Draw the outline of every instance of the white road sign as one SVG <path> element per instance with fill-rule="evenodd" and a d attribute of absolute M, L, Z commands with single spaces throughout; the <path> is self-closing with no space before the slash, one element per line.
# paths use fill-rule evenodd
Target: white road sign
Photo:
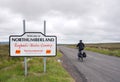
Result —
<path fill-rule="evenodd" d="M 23 57 L 32 56 L 56 56 L 57 46 L 57 37 L 55 36 L 46 36 L 40 32 L 26 32 L 22 35 L 12 35 L 9 37 L 10 47 L 10 56 L 25 56 Z"/>

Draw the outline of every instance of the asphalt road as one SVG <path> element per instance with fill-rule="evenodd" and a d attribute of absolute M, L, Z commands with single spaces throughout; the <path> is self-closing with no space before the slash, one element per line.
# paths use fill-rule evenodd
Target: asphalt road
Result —
<path fill-rule="evenodd" d="M 120 58 L 114 57 L 113 56 L 101 55 L 101 54 L 88 51 L 85 51 L 87 55 L 87 59 L 86 57 L 83 62 L 81 62 L 77 59 L 77 55 L 78 51 L 77 49 L 70 48 L 62 46 L 60 46 L 59 49 L 64 55 L 65 58 L 66 56 L 66 60 L 69 60 L 70 62 L 71 63 L 66 65 L 73 65 L 75 69 L 73 72 L 77 72 L 75 71 L 78 70 L 76 71 L 81 73 L 79 75 L 83 74 L 82 77 L 83 78 L 88 80 L 82 80 L 83 82 L 87 82 L 85 81 L 90 82 L 120 82 Z M 78 81 L 76 82 L 82 82 L 80 81 L 76 80 Z M 82 76 L 77 76 L 80 77 Z M 64 61 L 63 63 L 65 63 Z"/>

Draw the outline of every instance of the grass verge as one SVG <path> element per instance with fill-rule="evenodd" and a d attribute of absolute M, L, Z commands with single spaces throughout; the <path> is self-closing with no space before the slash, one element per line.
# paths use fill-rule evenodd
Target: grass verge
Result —
<path fill-rule="evenodd" d="M 8 50 L 8 47 L 2 46 L 2 48 L 0 48 L 0 49 L 4 48 L 5 49 L 0 51 L 0 56 L 2 56 L 2 58 L 0 58 L 1 62 L 0 60 L 0 82 L 75 82 L 74 80 L 62 66 L 60 62 L 57 62 L 57 60 L 61 57 L 63 56 L 61 54 L 58 50 L 57 56 L 55 57 L 51 57 L 47 58 L 47 70 L 45 74 L 43 71 L 43 58 L 38 57 L 26 58 L 29 59 L 28 64 L 27 62 L 28 66 L 28 74 L 25 78 L 24 73 L 24 67 L 23 58 L 9 58 L 8 51 L 4 51 L 4 50 Z"/>
<path fill-rule="evenodd" d="M 120 50 L 114 50 L 104 49 L 92 48 L 88 47 L 85 49 L 91 51 L 96 52 L 107 55 L 120 57 Z"/>
<path fill-rule="evenodd" d="M 113 56 L 120 57 L 120 43 L 103 43 L 101 44 L 86 44 L 86 46 L 85 50 L 96 52 L 107 55 Z M 76 45 L 69 45 L 68 47 L 72 48 L 76 48 Z"/>

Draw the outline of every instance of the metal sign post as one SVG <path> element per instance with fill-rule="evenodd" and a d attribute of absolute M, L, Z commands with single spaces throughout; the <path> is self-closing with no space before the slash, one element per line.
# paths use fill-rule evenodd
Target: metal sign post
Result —
<path fill-rule="evenodd" d="M 44 57 L 44 73 L 46 73 L 46 57 Z M 44 21 L 44 35 L 46 35 L 46 21 Z"/>
<path fill-rule="evenodd" d="M 40 57 L 44 57 L 44 72 L 46 72 L 46 58 L 49 57 L 56 56 L 57 46 L 57 37 L 55 36 L 46 36 L 46 21 L 44 21 L 44 34 L 40 32 L 25 32 L 25 28 L 26 28 L 25 24 L 25 20 L 23 20 L 23 34 L 21 35 L 13 35 L 9 36 L 9 52 L 11 57 L 24 57 L 24 66 L 25 68 L 24 73 L 26 77 L 27 75 L 27 57 L 34 57 L 38 56 Z"/>
<path fill-rule="evenodd" d="M 24 73 L 26 77 L 27 75 L 27 59 L 28 58 L 24 57 L 24 64 L 25 70 Z M 25 27 L 26 29 L 25 24 L 25 20 L 23 20 L 23 33 L 25 33 Z"/>

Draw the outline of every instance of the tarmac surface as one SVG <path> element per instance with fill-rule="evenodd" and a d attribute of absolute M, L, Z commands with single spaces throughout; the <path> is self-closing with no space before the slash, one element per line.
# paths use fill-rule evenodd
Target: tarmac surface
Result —
<path fill-rule="evenodd" d="M 63 65 L 73 77 L 74 78 L 76 82 L 120 82 L 120 58 L 115 57 L 111 56 L 109 56 L 93 52 L 87 51 L 85 51 L 87 55 L 87 57 L 83 59 L 83 62 L 79 61 L 77 57 L 78 50 L 73 48 L 69 48 L 64 46 L 59 46 L 58 49 L 62 52 L 63 56 L 62 61 L 63 59 Z"/>

